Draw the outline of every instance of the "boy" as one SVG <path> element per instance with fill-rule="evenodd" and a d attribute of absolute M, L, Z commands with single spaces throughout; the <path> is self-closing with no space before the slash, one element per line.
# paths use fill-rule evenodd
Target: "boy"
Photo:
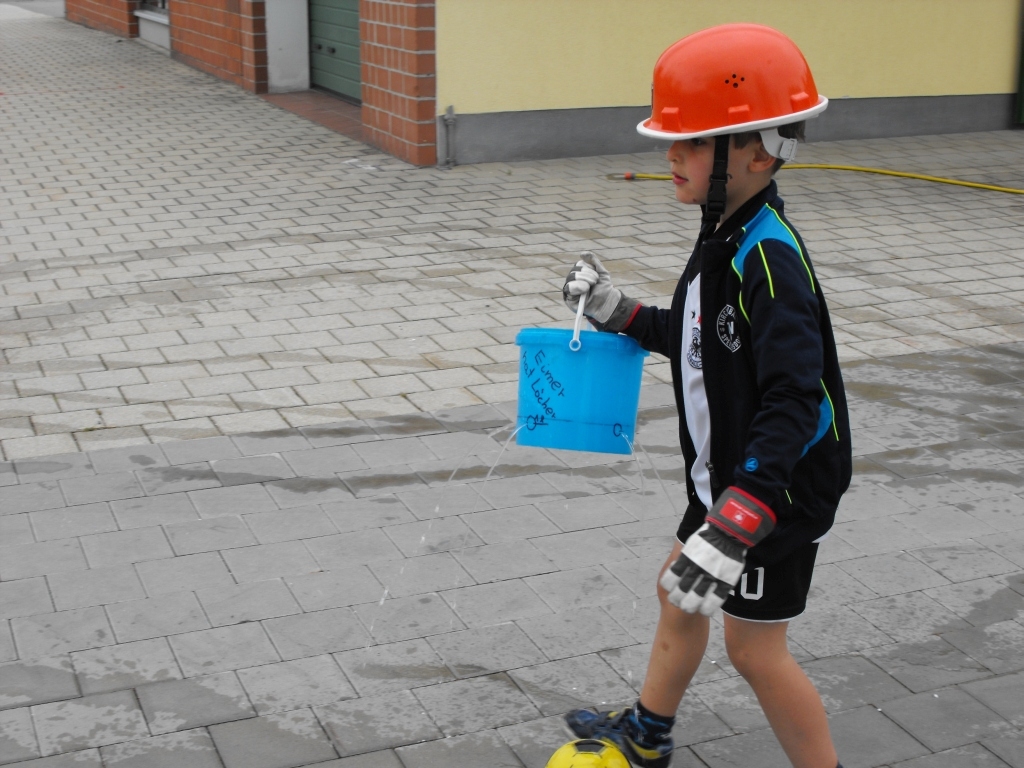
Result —
<path fill-rule="evenodd" d="M 642 134 L 674 141 L 668 152 L 677 201 L 703 207 L 702 229 L 668 311 L 642 305 L 616 290 L 600 261 L 589 252 L 570 272 L 562 293 L 573 310 L 586 293 L 585 314 L 599 330 L 628 334 L 645 348 L 670 357 L 687 478 L 688 506 L 658 584 L 661 612 L 639 701 L 623 712 L 572 711 L 565 720 L 577 737 L 613 741 L 636 766 L 666 768 L 674 750 L 670 732 L 679 703 L 703 656 L 714 611 L 723 609 L 726 646 L 731 662 L 752 687 L 783 749 L 796 768 L 837 768 L 838 762 L 819 695 L 787 650 L 787 623 L 804 611 L 817 548 L 830 526 L 851 474 L 851 443 L 844 391 L 826 305 L 800 238 L 785 217 L 772 175 L 793 154 L 805 120 L 825 110 L 803 56 L 793 42 L 779 32 L 759 25 L 733 24 L 708 29 L 680 40 L 663 53 L 654 70 L 653 115 L 637 127 Z"/>

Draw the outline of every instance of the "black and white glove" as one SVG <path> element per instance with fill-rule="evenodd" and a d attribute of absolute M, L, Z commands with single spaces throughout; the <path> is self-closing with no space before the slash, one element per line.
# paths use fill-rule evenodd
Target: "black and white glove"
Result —
<path fill-rule="evenodd" d="M 573 312 L 577 311 L 581 295 L 587 295 L 584 311 L 585 315 L 598 330 L 618 333 L 624 329 L 632 318 L 640 303 L 623 295 L 621 291 L 613 286 L 609 273 L 594 253 L 586 251 L 581 254 L 581 258 L 570 271 L 563 286 L 563 298 L 566 304 Z"/>
<path fill-rule="evenodd" d="M 761 541 L 775 527 L 776 517 L 770 507 L 733 485 L 722 493 L 706 516 L 704 525 L 687 540 L 678 559 L 661 575 L 660 584 L 668 593 L 668 600 L 685 612 L 710 616 L 720 608 L 739 581 L 744 570 L 746 550 Z"/>

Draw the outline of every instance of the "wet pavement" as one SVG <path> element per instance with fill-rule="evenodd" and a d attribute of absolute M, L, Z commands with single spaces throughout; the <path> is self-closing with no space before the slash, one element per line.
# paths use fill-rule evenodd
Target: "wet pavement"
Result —
<path fill-rule="evenodd" d="M 661 169 L 655 154 L 435 170 L 411 168 L 138 46 L 51 19 L 0 17 L 4 94 L 0 231 L 0 671 L 0 764 L 52 768 L 423 768 L 488 765 L 540 768 L 563 740 L 559 715 L 570 707 L 631 701 L 642 683 L 656 612 L 653 582 L 686 501 L 665 362 L 648 360 L 637 458 L 504 446 L 514 414 L 517 328 L 569 324 L 557 294 L 566 254 L 594 247 L 635 294 L 649 301 L 669 294 L 693 230 L 658 184 L 613 184 L 605 172 Z M 808 613 L 792 623 L 793 650 L 822 693 L 845 768 L 1024 767 L 1024 290 L 1018 197 L 880 177 L 787 170 L 778 180 L 815 260 L 837 326 L 854 428 L 855 475 L 831 535 L 821 547 Z M 717 629 L 676 727 L 677 768 L 787 765 L 751 692 L 727 661 Z M 885 166 L 1024 187 L 1023 135 L 1004 133 L 810 145 L 800 159 Z"/>

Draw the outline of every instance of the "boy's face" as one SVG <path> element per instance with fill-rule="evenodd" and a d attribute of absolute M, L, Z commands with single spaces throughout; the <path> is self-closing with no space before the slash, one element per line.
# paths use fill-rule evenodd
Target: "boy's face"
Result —
<path fill-rule="evenodd" d="M 675 196 L 679 202 L 690 205 L 702 205 L 706 204 L 714 158 L 714 137 L 675 141 L 668 150 L 667 155 L 673 177 Z M 729 202 L 737 201 L 737 207 L 765 187 L 770 180 L 774 160 L 759 141 L 752 141 L 742 148 L 738 148 L 730 141 L 727 193 L 727 211 Z"/>

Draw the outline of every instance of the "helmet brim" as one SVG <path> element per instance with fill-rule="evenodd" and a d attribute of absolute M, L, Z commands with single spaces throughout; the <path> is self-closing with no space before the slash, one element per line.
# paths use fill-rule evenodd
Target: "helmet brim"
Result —
<path fill-rule="evenodd" d="M 637 125 L 637 131 L 642 135 L 650 138 L 674 141 L 753 131 L 781 126 L 817 117 L 827 108 L 829 101 L 826 97 L 819 95 L 818 103 L 811 108 L 780 117 L 734 124 L 701 131 L 684 133 L 678 132 L 669 132 L 648 128 L 651 118 L 646 119 Z"/>

